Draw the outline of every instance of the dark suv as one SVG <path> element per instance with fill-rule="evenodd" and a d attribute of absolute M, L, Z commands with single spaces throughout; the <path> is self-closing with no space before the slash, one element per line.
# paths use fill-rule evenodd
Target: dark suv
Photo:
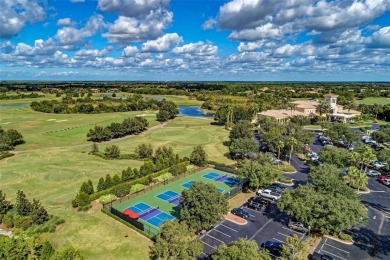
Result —
<path fill-rule="evenodd" d="M 281 255 L 282 247 L 282 243 L 278 242 L 266 241 L 266 242 L 261 244 L 260 248 L 268 250 L 271 254 L 275 256 L 279 256 Z"/>
<path fill-rule="evenodd" d="M 308 231 L 308 229 L 302 224 L 298 222 L 289 221 L 288 226 L 289 228 L 298 232 L 300 232 L 306 234 Z"/>
<path fill-rule="evenodd" d="M 237 216 L 241 217 L 245 219 L 248 219 L 250 215 L 249 214 L 249 213 L 240 208 L 235 208 L 231 210 L 231 213 Z"/>
<path fill-rule="evenodd" d="M 258 196 L 254 196 L 256 197 L 251 197 L 248 201 L 248 203 L 252 203 L 251 202 L 259 204 L 263 206 L 268 206 L 270 204 L 270 200 L 265 199 L 264 197 Z"/>
<path fill-rule="evenodd" d="M 246 204 L 246 207 L 259 211 L 262 209 L 263 204 L 250 200 L 250 202 L 249 200 Z"/>

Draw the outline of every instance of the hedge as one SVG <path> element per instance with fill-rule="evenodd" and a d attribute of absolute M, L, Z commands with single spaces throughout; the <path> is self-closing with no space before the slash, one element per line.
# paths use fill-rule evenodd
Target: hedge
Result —
<path fill-rule="evenodd" d="M 138 232 L 144 236 L 154 241 L 155 241 L 155 237 L 153 237 L 143 231 L 139 229 L 138 229 L 129 223 L 118 217 L 114 215 L 106 209 L 103 208 L 102 210 L 101 208 L 101 212 L 105 214 L 110 217 L 111 217 L 125 225 L 129 227 L 137 232 Z"/>
<path fill-rule="evenodd" d="M 338 237 L 342 240 L 347 241 L 352 241 L 352 236 L 351 235 L 342 233 L 342 235 L 341 233 Z"/>
<path fill-rule="evenodd" d="M 168 172 L 170 168 L 167 168 L 162 170 L 145 176 L 131 181 L 118 184 L 119 185 L 127 184 L 131 186 L 137 184 L 143 184 L 148 183 L 149 177 L 155 178 L 159 176 Z M 101 196 L 111 194 L 113 193 L 111 191 L 115 186 L 108 189 L 103 190 L 90 195 L 90 201 L 92 201 L 100 198 Z M 178 165 L 181 164 L 188 165 L 189 163 L 190 162 L 186 161 L 178 164 Z"/>

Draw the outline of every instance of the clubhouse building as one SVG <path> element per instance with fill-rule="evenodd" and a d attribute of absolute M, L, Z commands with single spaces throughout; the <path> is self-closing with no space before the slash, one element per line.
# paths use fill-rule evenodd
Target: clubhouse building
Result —
<path fill-rule="evenodd" d="M 296 116 L 302 116 L 311 118 L 320 115 L 315 111 L 320 103 L 316 100 L 299 100 L 289 103 L 293 105 L 291 109 L 269 110 L 261 112 L 257 114 L 256 121 L 263 117 L 270 117 L 275 118 L 277 123 L 284 123 L 289 121 L 291 117 Z M 340 105 L 337 105 L 337 95 L 331 94 L 324 95 L 325 101 L 327 103 L 330 105 L 332 111 L 328 115 L 328 120 L 332 122 L 335 121 L 347 123 L 352 122 L 355 116 L 361 115 L 361 112 L 355 110 L 349 109 L 344 109 L 344 107 Z"/>

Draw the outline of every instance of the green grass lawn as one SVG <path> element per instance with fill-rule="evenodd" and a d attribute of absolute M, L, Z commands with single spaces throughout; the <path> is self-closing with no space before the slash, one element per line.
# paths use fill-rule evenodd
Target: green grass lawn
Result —
<path fill-rule="evenodd" d="M 356 104 L 361 104 L 372 105 L 376 103 L 379 104 L 383 105 L 390 104 L 390 98 L 380 97 L 369 97 L 361 100 L 355 99 Z"/>
<path fill-rule="evenodd" d="M 53 244 L 57 248 L 70 245 L 80 248 L 83 255 L 88 259 L 147 259 L 150 241 L 136 232 L 100 212 L 101 206 L 95 206 L 86 213 L 76 212 L 70 205 L 83 181 L 91 179 L 96 187 L 99 178 L 109 174 L 120 174 L 122 170 L 128 167 L 139 167 L 144 162 L 133 160 L 105 160 L 99 157 L 87 154 L 91 149 L 91 143 L 86 141 L 86 132 L 93 126 L 84 126 L 98 122 L 102 125 L 122 121 L 125 117 L 153 113 L 148 111 L 86 115 L 81 114 L 65 115 L 47 114 L 25 109 L 6 109 L 0 110 L 0 122 L 3 129 L 15 128 L 23 134 L 26 143 L 17 147 L 15 156 L 0 160 L 0 187 L 12 201 L 15 197 L 17 190 L 22 190 L 31 198 L 40 199 L 49 212 L 65 219 L 65 224 L 61 226 L 57 232 L 45 235 Z M 180 156 L 189 156 L 194 145 L 200 144 L 204 146 L 211 160 L 227 163 L 234 163 L 223 156 L 229 149 L 222 143 L 228 140 L 229 132 L 221 126 L 211 125 L 212 120 L 205 119 L 178 117 L 163 127 L 155 120 L 155 116 L 148 116 L 149 124 L 161 126 L 161 128 L 145 132 L 137 136 L 132 136 L 126 139 L 109 143 L 118 145 L 123 153 L 132 153 L 139 143 L 150 143 L 155 149 L 162 145 L 171 145 Z M 99 149 L 103 150 L 109 144 L 99 144 Z M 46 121 L 50 119 L 65 120 L 60 122 Z M 51 131 L 58 131 L 53 133 L 47 133 Z"/>

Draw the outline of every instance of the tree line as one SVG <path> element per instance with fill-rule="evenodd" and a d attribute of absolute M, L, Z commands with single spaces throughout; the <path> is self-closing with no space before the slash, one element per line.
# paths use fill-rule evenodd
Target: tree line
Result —
<path fill-rule="evenodd" d="M 25 94 L 8 95 L 4 93 L 0 93 L 0 100 L 13 100 L 17 99 L 34 98 L 45 97 L 45 95 L 40 95 L 37 93 L 31 92 L 33 93 Z"/>
<path fill-rule="evenodd" d="M 149 123 L 144 117 L 135 117 L 133 118 L 129 118 L 125 119 L 122 123 L 111 123 L 108 127 L 104 127 L 96 125 L 92 130 L 91 128 L 87 134 L 88 141 L 98 142 L 107 141 L 117 138 L 123 137 L 129 135 L 138 134 L 148 129 Z"/>

